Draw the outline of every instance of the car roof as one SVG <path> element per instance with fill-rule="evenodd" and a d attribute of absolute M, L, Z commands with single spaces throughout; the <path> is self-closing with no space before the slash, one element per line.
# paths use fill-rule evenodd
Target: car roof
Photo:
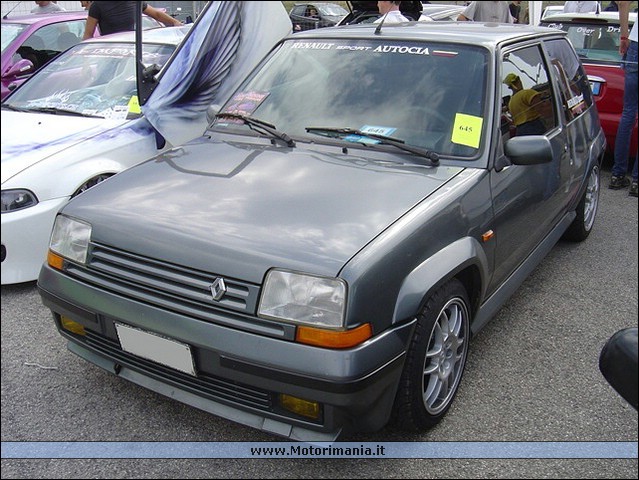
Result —
<path fill-rule="evenodd" d="M 50 23 L 55 23 L 59 21 L 82 19 L 87 18 L 88 12 L 84 10 L 80 10 L 78 11 L 64 11 L 41 14 L 33 14 L 2 17 L 2 23 L 8 23 L 33 24 L 41 23 L 45 24 Z"/>
<path fill-rule="evenodd" d="M 504 42 L 542 36 L 565 35 L 563 31 L 554 28 L 528 25 L 524 24 L 513 24 L 443 21 L 441 22 L 415 22 L 400 24 L 389 24 L 382 27 L 380 36 L 374 33 L 379 24 L 359 24 L 308 30 L 296 33 L 288 38 L 298 40 L 306 38 L 346 39 L 387 38 L 410 40 L 424 40 L 493 45 Z"/>
<path fill-rule="evenodd" d="M 143 43 L 155 43 L 175 45 L 179 44 L 190 29 L 193 24 L 181 25 L 183 26 L 155 28 L 143 31 Z M 136 31 L 127 31 L 91 38 L 83 41 L 82 43 L 134 43 Z"/>
<path fill-rule="evenodd" d="M 606 11 L 599 13 L 563 13 L 553 14 L 541 20 L 545 22 L 557 22 L 559 21 L 564 22 L 587 23 L 610 23 L 619 24 L 619 12 L 612 12 Z M 637 13 L 631 12 L 629 15 L 629 23 L 634 23 L 637 19 Z"/>

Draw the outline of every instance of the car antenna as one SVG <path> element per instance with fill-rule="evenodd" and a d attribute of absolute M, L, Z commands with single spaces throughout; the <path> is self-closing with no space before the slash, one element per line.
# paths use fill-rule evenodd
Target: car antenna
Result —
<path fill-rule="evenodd" d="M 11 9 L 1 18 L 6 19 L 7 19 L 9 14 L 23 2 L 21 1 L 20 1 Z"/>
<path fill-rule="evenodd" d="M 378 35 L 381 33 L 381 29 L 388 14 L 388 11 L 383 17 L 381 21 L 376 28 L 374 34 Z"/>

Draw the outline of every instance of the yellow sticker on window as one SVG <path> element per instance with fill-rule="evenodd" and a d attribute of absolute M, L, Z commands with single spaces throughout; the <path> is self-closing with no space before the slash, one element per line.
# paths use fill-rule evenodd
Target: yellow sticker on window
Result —
<path fill-rule="evenodd" d="M 453 143 L 468 146 L 474 148 L 479 148 L 481 136 L 481 132 L 483 123 L 483 118 L 465 114 L 457 113 L 456 116 L 451 140 Z"/>
<path fill-rule="evenodd" d="M 139 114 L 141 113 L 141 109 L 137 95 L 135 95 L 130 98 L 128 105 L 128 112 L 131 113 L 135 114 Z"/>

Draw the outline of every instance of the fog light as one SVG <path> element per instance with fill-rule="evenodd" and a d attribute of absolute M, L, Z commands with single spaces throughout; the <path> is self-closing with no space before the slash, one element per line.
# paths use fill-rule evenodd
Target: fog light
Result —
<path fill-rule="evenodd" d="M 86 335 L 85 331 L 84 326 L 79 323 L 74 321 L 67 317 L 61 316 L 60 320 L 62 328 L 72 333 L 79 335 Z"/>
<path fill-rule="evenodd" d="M 313 402 L 284 394 L 280 394 L 279 399 L 282 407 L 296 414 L 316 420 L 320 418 L 320 404 L 316 402 Z"/>

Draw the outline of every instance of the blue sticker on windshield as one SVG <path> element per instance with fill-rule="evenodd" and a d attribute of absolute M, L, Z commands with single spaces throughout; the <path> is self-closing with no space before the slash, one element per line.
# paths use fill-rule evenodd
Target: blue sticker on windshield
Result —
<path fill-rule="evenodd" d="M 396 131 L 396 128 L 379 126 L 363 125 L 359 130 L 363 133 L 367 133 L 385 136 L 391 136 L 392 133 Z M 380 143 L 380 141 L 376 139 L 354 134 L 344 137 L 344 140 L 353 142 L 364 143 L 368 143 L 373 144 Z"/>

